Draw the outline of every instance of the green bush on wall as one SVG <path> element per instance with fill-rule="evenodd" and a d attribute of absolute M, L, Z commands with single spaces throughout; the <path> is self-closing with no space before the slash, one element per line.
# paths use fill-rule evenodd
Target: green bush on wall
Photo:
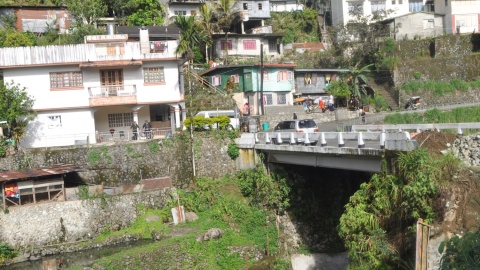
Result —
<path fill-rule="evenodd" d="M 218 128 L 223 129 L 227 128 L 230 123 L 230 118 L 227 116 L 219 116 L 211 118 L 206 118 L 203 116 L 194 116 L 193 119 L 193 128 L 196 130 L 203 130 L 212 129 L 213 125 L 220 127 Z M 189 129 L 191 125 L 191 118 L 186 118 L 183 123 Z"/>

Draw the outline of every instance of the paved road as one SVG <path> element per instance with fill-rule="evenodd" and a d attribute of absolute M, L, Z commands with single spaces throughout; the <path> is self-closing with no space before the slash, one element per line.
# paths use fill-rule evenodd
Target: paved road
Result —
<path fill-rule="evenodd" d="M 475 103 L 470 103 L 454 104 L 446 105 L 442 106 L 428 107 L 424 109 L 412 110 L 407 110 L 396 112 L 383 112 L 377 113 L 367 114 L 366 119 L 366 124 L 370 124 L 382 122 L 386 115 L 398 113 L 404 114 L 405 113 L 423 113 L 427 110 L 430 110 L 436 108 L 442 111 L 446 111 L 451 110 L 456 108 L 467 107 L 475 107 L 480 106 L 480 101 Z M 345 128 L 345 126 L 356 124 L 361 124 L 360 119 L 344 119 L 346 120 L 333 121 L 331 122 L 317 123 L 318 127 L 319 125 L 319 130 L 325 132 L 336 132 L 340 128 Z"/>

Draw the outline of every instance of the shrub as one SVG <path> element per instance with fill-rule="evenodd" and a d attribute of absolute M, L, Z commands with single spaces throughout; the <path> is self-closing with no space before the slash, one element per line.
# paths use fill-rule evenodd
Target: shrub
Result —
<path fill-rule="evenodd" d="M 239 149 L 236 143 L 234 142 L 230 142 L 228 146 L 227 153 L 232 160 L 235 160 L 239 155 Z"/>
<path fill-rule="evenodd" d="M 18 254 L 18 252 L 16 251 L 6 243 L 0 243 L 0 265 L 2 265 L 9 259 L 11 259 L 17 256 Z"/>
<path fill-rule="evenodd" d="M 439 253 L 445 252 L 441 260 L 440 269 L 474 269 L 471 267 L 480 265 L 480 229 L 475 232 L 468 232 L 461 238 L 457 236 L 452 237 L 450 240 L 442 242 L 442 243 L 439 247 Z"/>

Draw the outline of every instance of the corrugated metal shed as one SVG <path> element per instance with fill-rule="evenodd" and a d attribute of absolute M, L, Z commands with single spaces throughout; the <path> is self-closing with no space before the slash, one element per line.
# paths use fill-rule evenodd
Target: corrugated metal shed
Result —
<path fill-rule="evenodd" d="M 0 182 L 4 182 L 14 180 L 24 180 L 53 175 L 59 175 L 72 172 L 82 171 L 83 169 L 79 166 L 68 164 L 57 164 L 52 167 L 48 168 L 39 169 L 25 170 L 20 170 L 0 171 Z"/>

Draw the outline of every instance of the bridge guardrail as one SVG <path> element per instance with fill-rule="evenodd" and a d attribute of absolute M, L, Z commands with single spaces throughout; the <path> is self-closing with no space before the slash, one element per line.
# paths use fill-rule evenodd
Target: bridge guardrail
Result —
<path fill-rule="evenodd" d="M 468 129 L 480 129 L 480 123 L 476 122 L 471 123 L 441 123 L 425 124 L 408 124 L 386 125 L 352 125 L 352 131 L 360 132 L 361 131 L 365 131 L 369 132 L 374 131 L 392 131 L 415 130 L 416 132 L 420 132 L 426 130 L 437 130 L 439 131 L 448 129 L 457 130 L 457 134 L 461 135 L 463 134 L 463 130 Z"/>
<path fill-rule="evenodd" d="M 352 141 L 355 141 L 358 148 L 369 148 L 393 150 L 406 151 L 412 150 L 418 147 L 418 143 L 414 140 L 412 140 L 408 132 L 325 132 L 305 133 L 283 132 L 260 132 L 253 134 L 245 134 L 241 136 L 247 140 L 243 140 L 240 144 L 248 145 L 262 144 L 285 145 L 298 145 L 328 147 L 345 147 L 345 141 L 351 141 L 349 145 L 356 145 Z M 248 141 L 248 137 L 250 137 L 252 141 Z"/>

